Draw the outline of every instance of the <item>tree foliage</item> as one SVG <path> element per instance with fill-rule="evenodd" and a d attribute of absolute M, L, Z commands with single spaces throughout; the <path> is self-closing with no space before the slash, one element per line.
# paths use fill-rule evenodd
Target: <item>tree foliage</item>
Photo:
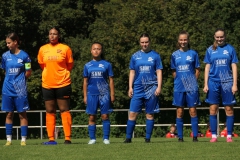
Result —
<path fill-rule="evenodd" d="M 5 35 L 9 32 L 14 31 L 19 34 L 22 42 L 20 47 L 24 50 L 28 52 L 32 60 L 33 74 L 28 81 L 29 100 L 32 109 L 44 109 L 41 92 L 41 72 L 36 59 L 39 47 L 48 42 L 48 30 L 55 25 L 61 29 L 61 40 L 72 48 L 74 54 L 75 64 L 72 73 L 72 85 L 73 93 L 71 104 L 71 109 L 85 109 L 82 96 L 82 72 L 84 64 L 91 60 L 90 49 L 91 43 L 95 41 L 103 42 L 105 58 L 113 64 L 116 95 L 116 101 L 113 108 L 128 108 L 130 99 L 127 97 L 129 66 L 130 56 L 139 49 L 139 36 L 143 33 L 149 33 L 151 37 L 151 41 L 152 49 L 156 50 L 161 56 L 163 63 L 163 80 L 162 93 L 160 97 L 161 107 L 171 107 L 173 91 L 173 80 L 170 67 L 170 55 L 177 49 L 176 46 L 178 33 L 182 30 L 188 31 L 190 35 L 190 44 L 192 49 L 198 51 L 201 63 L 201 74 L 199 79 L 200 97 L 203 106 L 207 106 L 204 101 L 206 95 L 202 92 L 204 67 L 203 60 L 205 54 L 206 48 L 213 43 L 213 35 L 216 28 L 225 28 L 227 35 L 227 41 L 235 47 L 238 54 L 240 51 L 239 43 L 240 39 L 240 2 L 235 0 L 224 0 L 220 1 L 214 0 L 194 0 L 190 1 L 186 0 L 98 0 L 50 0 L 46 1 L 28 0 L 14 0 L 10 1 L 0 1 L 0 17 L 1 25 L 0 36 L 2 40 L 0 42 L 0 50 L 3 54 L 7 49 L 5 43 Z M 175 113 L 164 111 L 162 114 L 158 114 L 155 119 L 156 123 L 174 123 Z M 73 123 L 78 124 L 84 122 L 83 124 L 87 124 L 87 115 L 83 114 L 73 113 Z M 126 122 L 127 116 L 120 113 L 115 113 L 110 117 L 114 124 Z M 123 129 L 114 129 L 113 134 L 116 136 L 122 136 Z M 74 136 L 78 137 L 78 133 L 82 129 L 75 129 Z M 157 128 L 155 132 L 161 135 L 165 133 Z M 139 118 L 139 123 L 144 123 L 144 116 Z M 136 132 L 140 135 L 143 134 L 144 128 Z M 239 106 L 240 100 L 239 95 L 237 94 L 237 103 Z M 207 112 L 200 112 L 206 114 L 202 117 L 207 117 Z M 221 121 L 224 122 L 224 115 Z M 190 120 L 185 118 L 187 123 Z M 86 131 L 81 131 L 85 135 Z"/>

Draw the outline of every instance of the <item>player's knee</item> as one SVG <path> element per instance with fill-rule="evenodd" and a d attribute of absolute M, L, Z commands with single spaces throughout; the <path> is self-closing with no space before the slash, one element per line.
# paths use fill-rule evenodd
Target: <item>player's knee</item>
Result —
<path fill-rule="evenodd" d="M 232 107 L 226 107 L 225 110 L 227 116 L 231 116 L 234 115 L 234 111 Z"/>
<path fill-rule="evenodd" d="M 96 116 L 94 115 L 89 115 L 89 124 L 95 124 Z"/>
<path fill-rule="evenodd" d="M 177 111 L 177 118 L 183 118 L 184 114 L 184 110 L 182 108 L 178 108 Z"/>
<path fill-rule="evenodd" d="M 14 113 L 12 112 L 7 112 L 6 115 L 6 119 L 13 119 Z"/>
<path fill-rule="evenodd" d="M 102 120 L 107 120 L 109 118 L 108 114 L 102 114 L 101 117 Z"/>
<path fill-rule="evenodd" d="M 189 110 L 190 116 L 192 117 L 196 117 L 197 116 L 197 112 L 196 108 L 193 108 Z"/>
<path fill-rule="evenodd" d="M 155 119 L 154 118 L 154 115 L 152 114 L 146 114 L 146 119 L 151 120 Z"/>
<path fill-rule="evenodd" d="M 136 120 L 138 114 L 134 112 L 130 112 L 129 116 L 129 120 Z"/>

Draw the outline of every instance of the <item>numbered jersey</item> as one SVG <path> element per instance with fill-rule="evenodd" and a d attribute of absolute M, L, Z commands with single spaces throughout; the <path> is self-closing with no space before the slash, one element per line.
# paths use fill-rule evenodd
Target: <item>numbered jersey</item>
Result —
<path fill-rule="evenodd" d="M 193 50 L 189 50 L 185 52 L 184 52 L 180 50 L 176 50 L 171 56 L 171 69 L 172 69 L 176 71 L 176 76 L 174 79 L 174 92 L 194 92 L 198 91 L 198 85 L 197 80 L 195 74 L 195 69 L 200 67 L 200 65 L 198 56 L 197 52 Z"/>
<path fill-rule="evenodd" d="M 234 47 L 229 44 L 225 44 L 224 46 L 218 46 L 216 50 L 213 50 L 212 46 L 209 47 L 206 52 L 204 60 L 205 63 L 210 64 L 209 79 L 211 79 L 213 81 L 224 82 L 228 82 L 233 80 L 231 65 L 233 63 L 238 63 L 238 59 Z"/>
<path fill-rule="evenodd" d="M 102 95 L 109 94 L 109 88 L 108 79 L 109 77 L 113 77 L 113 73 L 111 64 L 107 61 L 105 60 L 95 61 L 93 60 L 84 65 L 83 77 L 85 78 L 88 78 L 87 93 L 87 94 L 92 95 Z"/>
<path fill-rule="evenodd" d="M 143 97 L 147 98 L 151 97 L 154 93 L 157 87 L 157 78 L 156 71 L 160 69 L 163 69 L 162 62 L 159 54 L 156 52 L 152 50 L 147 53 L 140 51 L 137 52 L 133 54 L 130 61 L 130 65 L 129 69 L 135 71 L 135 75 L 133 84 L 134 86 L 134 96 L 137 97 Z"/>
<path fill-rule="evenodd" d="M 27 94 L 27 89 L 26 82 L 25 73 L 27 69 L 31 69 L 30 64 L 31 61 L 28 54 L 25 52 L 21 50 L 20 51 L 18 54 L 14 54 L 10 53 L 10 51 L 5 52 L 2 56 L 2 68 L 5 72 L 5 77 L 2 90 L 2 94 L 10 96 L 26 96 Z"/>

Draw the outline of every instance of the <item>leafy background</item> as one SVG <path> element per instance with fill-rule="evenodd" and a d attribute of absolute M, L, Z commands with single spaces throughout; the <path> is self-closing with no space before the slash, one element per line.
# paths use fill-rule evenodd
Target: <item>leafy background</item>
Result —
<path fill-rule="evenodd" d="M 61 33 L 61 40 L 72 48 L 75 61 L 72 73 L 72 85 L 73 93 L 71 101 L 71 109 L 86 109 L 83 103 L 82 84 L 82 71 L 85 63 L 91 60 L 90 47 L 92 42 L 97 41 L 103 43 L 105 58 L 113 64 L 116 95 L 116 101 L 113 108 L 124 109 L 128 109 L 130 100 L 127 96 L 128 84 L 128 68 L 131 55 L 140 48 L 138 41 L 140 34 L 146 32 L 150 34 L 153 49 L 160 53 L 164 65 L 163 74 L 163 80 L 162 93 L 160 97 L 161 107 L 163 108 L 172 107 L 173 83 L 170 66 L 170 55 L 176 49 L 177 35 L 182 30 L 189 31 L 191 48 L 198 51 L 201 62 L 201 73 L 199 81 L 201 105 L 198 112 L 200 123 L 208 123 L 208 110 L 201 110 L 201 107 L 208 106 L 204 101 L 206 95 L 202 92 L 204 67 L 203 60 L 205 54 L 206 48 L 213 43 L 213 35 L 216 28 L 225 28 L 227 35 L 227 41 L 235 47 L 238 54 L 240 51 L 239 43 L 240 39 L 240 2 L 236 0 L 224 0 L 220 1 L 216 0 L 137 0 L 41 0 L 13 0 L 9 1 L 0 1 L 0 52 L 3 53 L 7 50 L 5 42 L 5 37 L 7 33 L 14 31 L 18 33 L 22 42 L 20 48 L 24 50 L 30 55 L 32 62 L 33 73 L 28 82 L 29 99 L 31 110 L 43 110 L 44 106 L 41 93 L 41 71 L 36 59 L 39 47 L 48 42 L 48 31 L 52 26 L 56 26 L 60 27 Z M 164 124 L 175 123 L 175 111 L 163 111 L 155 116 L 155 122 Z M 112 124 L 126 124 L 127 118 L 127 112 L 116 112 L 111 114 L 111 120 Z M 84 112 L 73 114 L 73 124 L 87 124 L 88 117 Z M 79 138 L 88 136 L 86 128 L 73 128 L 73 137 Z M 123 137 L 125 134 L 125 127 L 114 127 L 111 131 L 111 136 L 116 137 Z M 29 120 L 29 125 L 39 125 L 40 118 L 38 114 L 28 114 Z M 168 129 L 167 127 L 155 127 L 153 136 L 164 136 Z M 145 133 L 145 127 L 137 127 L 135 130 L 135 137 L 143 137 Z M 39 129 L 29 129 L 29 138 L 39 138 Z M 145 115 L 140 115 L 137 122 L 139 124 L 145 124 Z M 220 110 L 220 123 L 225 122 L 224 110 Z M 190 119 L 187 110 L 184 119 L 184 123 L 190 123 Z M 4 114 L 0 114 L 0 125 L 3 126 L 5 117 Z M 235 122 L 240 122 L 239 111 L 236 110 Z M 185 130 L 185 135 L 189 135 L 191 129 L 187 126 Z M 240 100 L 239 94 L 236 94 L 237 106 L 239 106 Z M 15 125 L 19 125 L 18 117 L 15 115 Z M 101 126 L 97 133 L 98 137 L 102 135 Z M 206 127 L 200 127 L 201 132 L 205 132 Z M 239 132 L 239 127 L 235 127 L 235 132 Z M 98 119 L 98 124 L 101 124 L 100 115 Z M 4 138 L 5 134 L 1 134 L 0 138 Z M 61 124 L 60 117 L 57 124 Z M 3 81 L 4 76 L 3 73 L 1 76 Z M 4 133 L 4 129 L 1 129 L 1 133 Z M 64 135 L 61 130 L 60 136 Z"/>

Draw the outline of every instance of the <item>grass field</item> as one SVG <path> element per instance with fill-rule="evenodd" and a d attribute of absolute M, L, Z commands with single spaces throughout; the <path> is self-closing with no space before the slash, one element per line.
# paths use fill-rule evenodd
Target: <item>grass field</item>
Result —
<path fill-rule="evenodd" d="M 225 160 L 229 159 L 234 160 L 240 159 L 240 138 L 235 138 L 233 143 L 227 143 L 225 138 L 219 138 L 217 143 L 210 143 L 208 138 L 199 138 L 199 142 L 193 143 L 191 138 L 184 138 L 185 142 L 181 143 L 177 142 L 177 139 L 156 138 L 152 138 L 150 143 L 144 143 L 144 138 L 134 138 L 132 144 L 124 144 L 122 138 L 111 138 L 111 145 L 104 145 L 99 137 L 96 144 L 92 145 L 87 145 L 88 139 L 73 139 L 71 145 L 64 145 L 62 139 L 58 139 L 58 145 L 54 146 L 45 146 L 41 145 L 42 140 L 27 140 L 27 146 L 19 146 L 20 141 L 14 140 L 13 145 L 9 146 L 4 146 L 6 140 L 0 140 L 0 145 L 3 145 L 0 148 L 0 160 L 46 160 L 78 160 L 82 159 L 91 160 L 93 159 L 96 160 L 100 159 L 105 160 L 131 160 L 138 159 L 159 160 L 157 159 L 170 160 L 190 159 L 193 160 L 218 159 Z"/>

